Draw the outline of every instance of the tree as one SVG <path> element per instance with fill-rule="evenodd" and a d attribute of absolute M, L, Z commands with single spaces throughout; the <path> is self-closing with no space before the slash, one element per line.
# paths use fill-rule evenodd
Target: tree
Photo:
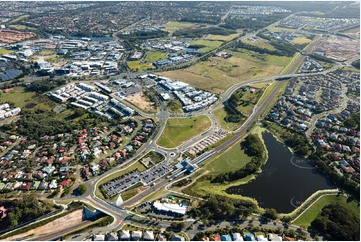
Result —
<path fill-rule="evenodd" d="M 276 220 L 278 217 L 277 211 L 273 208 L 267 208 L 266 207 L 265 212 L 263 215 L 267 218 L 272 220 Z"/>
<path fill-rule="evenodd" d="M 80 184 L 82 185 L 79 185 L 76 189 L 77 194 L 81 195 L 85 193 L 87 190 L 87 186 L 84 184 Z"/>

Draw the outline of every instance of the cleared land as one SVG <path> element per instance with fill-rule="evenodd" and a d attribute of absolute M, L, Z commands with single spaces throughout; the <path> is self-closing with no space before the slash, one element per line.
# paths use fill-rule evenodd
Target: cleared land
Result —
<path fill-rule="evenodd" d="M 248 44 L 262 48 L 264 48 L 270 50 L 275 50 L 275 48 L 266 40 L 258 38 L 256 41 L 248 40 L 243 40 L 242 42 L 246 43 L 247 44 Z"/>
<path fill-rule="evenodd" d="M 9 25 L 10 28 L 13 28 L 17 30 L 27 30 L 25 29 L 29 30 L 33 30 L 36 28 L 32 28 L 24 25 Z"/>
<path fill-rule="evenodd" d="M 196 24 L 188 22 L 171 21 L 167 23 L 166 26 L 165 30 L 166 30 L 172 33 L 176 31 L 177 30 L 191 27 L 192 26 Z"/>
<path fill-rule="evenodd" d="M 237 34 L 225 35 L 227 36 L 221 35 L 209 35 L 205 38 L 208 40 L 212 40 L 225 41 L 229 41 L 239 36 L 239 33 L 235 33 Z"/>
<path fill-rule="evenodd" d="M 152 113 L 156 112 L 156 109 L 153 103 L 149 102 L 143 92 L 139 92 L 132 95 L 127 96 L 126 99 L 129 102 L 143 111 Z"/>
<path fill-rule="evenodd" d="M 312 40 L 304 36 L 299 36 L 301 37 L 294 38 L 292 41 L 292 43 L 299 44 L 307 44 L 311 42 Z"/>
<path fill-rule="evenodd" d="M 353 214 L 360 218 L 360 208 L 358 204 L 354 201 L 348 201 L 346 197 L 342 196 L 333 195 L 329 195 L 327 196 L 323 196 L 295 221 L 293 224 L 300 226 L 308 227 L 310 226 L 312 221 L 320 214 L 322 209 L 326 206 L 330 204 L 338 202 L 339 203 L 347 209 Z"/>
<path fill-rule="evenodd" d="M 290 28 L 278 27 L 273 27 L 269 28 L 269 31 L 272 32 L 283 32 L 281 31 L 288 32 L 294 32 L 297 30 L 295 29 Z"/>
<path fill-rule="evenodd" d="M 289 63 L 293 58 L 270 55 L 262 55 L 255 52 L 241 49 L 233 53 L 233 57 L 226 59 L 219 57 L 213 57 L 206 61 L 198 63 L 188 68 L 181 70 L 170 71 L 158 73 L 160 75 L 188 83 L 191 85 L 217 94 L 222 93 L 230 87 L 238 83 L 248 80 L 274 76 L 278 75 Z"/>
<path fill-rule="evenodd" d="M 190 45 L 200 45 L 205 46 L 199 49 L 200 50 L 206 52 L 210 51 L 217 48 L 218 47 L 223 43 L 223 41 L 211 40 L 195 40 L 190 42 Z"/>
<path fill-rule="evenodd" d="M 165 127 L 162 134 L 157 142 L 160 146 L 168 148 L 173 148 L 178 146 L 184 142 L 189 140 L 207 130 L 211 126 L 211 122 L 207 116 L 204 115 L 200 116 L 185 118 L 172 118 L 168 119 Z"/>
<path fill-rule="evenodd" d="M 82 210 L 78 210 L 76 211 L 71 213 L 63 217 L 57 219 L 44 225 L 28 231 L 24 233 L 7 238 L 5 239 L 8 240 L 23 240 L 27 239 L 34 238 L 48 234 L 53 234 L 57 232 L 58 231 L 62 231 L 67 229 L 70 230 L 74 228 L 75 226 L 84 225 L 90 221 L 83 221 L 82 219 L 82 215 L 83 211 Z"/>

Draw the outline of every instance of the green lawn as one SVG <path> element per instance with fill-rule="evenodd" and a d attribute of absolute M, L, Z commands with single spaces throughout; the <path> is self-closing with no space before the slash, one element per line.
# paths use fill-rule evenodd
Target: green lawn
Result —
<path fill-rule="evenodd" d="M 266 90 L 259 102 L 259 105 L 261 105 L 269 95 L 275 88 L 276 87 L 278 82 L 275 82 L 271 84 Z"/>
<path fill-rule="evenodd" d="M 231 171 L 237 170 L 245 166 L 249 162 L 251 161 L 251 157 L 247 156 L 241 148 L 240 144 L 242 140 L 241 140 L 233 145 L 227 150 L 220 155 L 213 158 L 206 162 L 202 168 L 208 171 L 208 175 L 215 175 Z M 225 191 L 228 187 L 241 185 L 247 183 L 256 177 L 253 174 L 247 177 L 231 182 L 227 182 L 223 184 L 216 183 L 212 183 L 208 180 L 201 178 L 195 183 L 191 186 L 182 191 L 186 193 L 194 196 L 198 196 L 202 197 L 206 196 L 210 194 L 216 194 L 236 199 L 246 199 L 250 201 L 256 202 L 254 199 L 241 196 L 242 195 L 230 194 L 226 193 Z M 262 132 L 266 129 L 259 127 L 261 126 L 256 126 L 250 133 L 256 134 L 260 137 L 263 143 Z"/>
<path fill-rule="evenodd" d="M 185 118 L 172 118 L 168 119 L 165 127 L 162 134 L 157 142 L 160 146 L 168 148 L 173 148 L 178 146 L 184 142 L 189 140 L 205 131 L 211 126 L 211 122 L 207 116 L 204 115 L 200 116 Z"/>
<path fill-rule="evenodd" d="M 241 122 L 238 123 L 228 122 L 225 121 L 225 116 L 226 118 L 227 114 L 224 108 L 224 106 L 213 111 L 212 113 L 216 118 L 222 129 L 228 130 L 229 131 L 233 131 L 237 129 L 241 126 Z"/>
<path fill-rule="evenodd" d="M 207 52 L 211 50 L 215 49 L 220 46 L 223 42 L 222 41 L 212 40 L 195 40 L 190 42 L 190 45 L 202 45 L 206 46 L 202 48 L 199 50 L 206 52 Z"/>
<path fill-rule="evenodd" d="M 133 186 L 129 188 L 123 192 L 121 192 L 121 194 L 123 201 L 125 201 L 129 199 L 138 194 L 139 191 L 141 186 L 142 186 L 142 183 L 138 183 Z M 113 196 L 116 198 L 115 201 L 118 197 L 118 196 Z"/>
<path fill-rule="evenodd" d="M 147 52 L 145 59 L 145 62 L 148 63 L 152 63 L 159 60 L 164 59 L 165 59 L 167 58 L 167 54 L 162 52 Z"/>
<path fill-rule="evenodd" d="M 358 204 L 356 202 L 352 201 L 347 201 L 347 198 L 343 196 L 331 195 L 327 195 L 329 196 L 324 196 L 322 197 L 295 221 L 293 224 L 300 226 L 309 227 L 311 223 L 321 212 L 322 208 L 323 208 L 328 205 L 333 203 L 338 202 L 340 203 L 353 214 L 360 218 L 360 208 Z"/>
<path fill-rule="evenodd" d="M 13 52 L 14 51 L 3 48 L 0 48 L 0 55 L 2 55 L 9 54 Z"/>

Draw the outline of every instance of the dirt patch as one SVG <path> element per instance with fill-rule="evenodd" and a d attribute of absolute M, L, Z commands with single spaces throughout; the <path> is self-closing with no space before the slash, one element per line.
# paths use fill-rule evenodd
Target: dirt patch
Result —
<path fill-rule="evenodd" d="M 72 229 L 76 226 L 82 223 L 84 223 L 82 219 L 83 210 L 82 209 L 71 213 L 63 217 L 57 219 L 44 225 L 34 229 L 32 229 L 24 233 L 7 238 L 5 239 L 8 240 L 25 240 L 23 239 L 31 240 L 34 238 L 48 234 L 54 234 L 58 232 L 58 231 L 62 231 L 68 229 Z"/>
<path fill-rule="evenodd" d="M 146 97 L 143 92 L 139 92 L 132 95 L 127 96 L 126 99 L 129 102 L 133 104 L 133 105 L 146 112 L 156 112 L 156 110 L 154 106 L 154 103 L 148 101 Z"/>

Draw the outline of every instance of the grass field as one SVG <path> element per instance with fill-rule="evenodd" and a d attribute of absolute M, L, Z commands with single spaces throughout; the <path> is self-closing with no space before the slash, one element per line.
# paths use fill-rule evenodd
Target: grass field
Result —
<path fill-rule="evenodd" d="M 223 41 L 211 40 L 195 40 L 190 42 L 190 45 L 204 45 L 205 47 L 198 49 L 205 52 L 207 52 L 217 48 L 218 47 L 223 43 Z"/>
<path fill-rule="evenodd" d="M 48 49 L 44 49 L 40 51 L 38 51 L 40 52 L 36 54 L 42 56 L 47 56 L 56 54 L 55 50 Z"/>
<path fill-rule="evenodd" d="M 200 116 L 185 118 L 172 118 L 168 119 L 165 127 L 162 134 L 157 142 L 160 146 L 168 148 L 173 148 L 178 146 L 184 142 L 189 140 L 205 131 L 211 126 L 211 122 L 207 116 L 204 115 Z"/>
<path fill-rule="evenodd" d="M 181 29 L 188 28 L 194 25 L 194 23 L 184 22 L 175 21 L 171 21 L 167 23 L 166 26 L 165 30 L 166 30 L 172 33 L 176 31 L 177 30 Z"/>
<path fill-rule="evenodd" d="M 167 110 L 171 113 L 183 113 L 182 105 L 180 101 L 176 99 L 172 100 L 166 102 Z"/>
<path fill-rule="evenodd" d="M 13 52 L 14 51 L 3 48 L 0 48 L 0 55 L 3 55 L 8 54 Z"/>
<path fill-rule="evenodd" d="M 22 15 L 20 16 L 19 16 L 16 18 L 10 21 L 9 23 L 14 23 L 22 20 L 30 16 L 31 15 Z"/>
<path fill-rule="evenodd" d="M 289 63 L 293 58 L 270 55 L 263 55 L 247 50 L 240 50 L 236 52 L 233 52 L 233 56 L 231 58 L 225 59 L 218 57 L 213 57 L 206 61 L 198 63 L 188 68 L 181 70 L 177 70 L 158 73 L 160 75 L 188 83 L 193 86 L 218 94 L 223 92 L 235 84 L 248 80 L 274 76 L 278 75 Z"/>
<path fill-rule="evenodd" d="M 331 195 L 327 195 L 329 196 L 323 196 L 294 222 L 293 224 L 300 226 L 309 227 L 311 223 L 321 212 L 322 208 L 323 208 L 328 205 L 336 202 L 340 203 L 353 214 L 360 218 L 360 208 L 358 204 L 356 202 L 352 201 L 347 201 L 347 198 L 343 196 Z"/>
<path fill-rule="evenodd" d="M 206 162 L 202 168 L 209 171 L 208 175 L 215 175 L 231 171 L 234 171 L 243 167 L 249 162 L 251 161 L 251 157 L 247 156 L 241 148 L 240 145 L 241 140 L 237 142 L 226 151 L 219 155 Z M 254 199 L 241 196 L 242 195 L 230 194 L 226 193 L 225 191 L 228 187 L 233 186 L 241 185 L 246 183 L 255 178 L 254 174 L 233 182 L 227 182 L 223 184 L 216 183 L 212 183 L 208 180 L 200 178 L 196 183 L 182 191 L 186 193 L 195 196 L 206 196 L 210 194 L 216 194 L 236 199 L 244 199 L 252 201 L 256 203 Z M 258 126 L 252 130 L 252 134 L 257 134 L 260 138 L 264 129 Z"/>
<path fill-rule="evenodd" d="M 0 96 L 0 102 L 10 102 L 14 103 L 16 107 L 19 107 L 23 109 L 36 110 L 34 109 L 46 110 L 50 110 L 56 106 L 58 104 L 52 101 L 47 97 L 43 95 L 36 94 L 35 92 L 29 92 L 25 91 L 25 88 L 21 87 L 15 87 L 13 91 L 6 93 L 1 93 Z"/>
<path fill-rule="evenodd" d="M 212 113 L 216 118 L 222 129 L 228 130 L 229 131 L 233 131 L 239 128 L 241 124 L 239 121 L 239 123 L 227 122 L 225 120 L 225 116 L 226 118 L 227 114 L 224 108 L 224 106 L 213 111 Z"/>
<path fill-rule="evenodd" d="M 265 40 L 263 39 L 258 38 L 256 41 L 246 40 L 241 41 L 244 42 L 244 43 L 259 47 L 260 48 L 264 48 L 270 50 L 275 50 L 275 48 L 269 43 Z"/>
<path fill-rule="evenodd" d="M 133 71 L 142 71 L 150 69 L 153 69 L 154 68 L 153 65 L 152 65 L 148 63 L 142 63 L 139 61 L 128 61 L 127 64 L 129 68 Z"/>
<path fill-rule="evenodd" d="M 212 40 L 225 41 L 229 41 L 237 37 L 239 37 L 240 34 L 238 33 L 234 33 L 236 34 L 224 35 L 226 36 L 222 35 L 209 35 L 205 38 L 208 40 Z"/>
<path fill-rule="evenodd" d="M 147 63 L 151 63 L 162 59 L 166 59 L 167 57 L 166 53 L 160 52 L 147 52 L 145 59 L 146 64 Z"/>
<path fill-rule="evenodd" d="M 292 43 L 297 44 L 307 44 L 311 42 L 312 40 L 304 36 L 299 36 L 301 37 L 294 38 L 292 41 Z"/>
<path fill-rule="evenodd" d="M 360 32 L 360 28 L 351 28 L 353 29 L 348 29 L 344 31 L 340 31 L 343 33 L 356 33 Z"/>
<path fill-rule="evenodd" d="M 10 28 L 13 28 L 17 30 L 33 30 L 36 28 L 32 28 L 24 25 L 9 25 Z"/>
<path fill-rule="evenodd" d="M 261 98 L 259 102 L 259 105 L 261 105 L 269 95 L 275 88 L 277 86 L 277 82 L 272 83 L 268 88 L 267 88 L 265 92 Z"/>
<path fill-rule="evenodd" d="M 123 192 L 121 194 L 123 201 L 125 201 L 131 198 L 139 193 L 140 189 L 140 188 L 142 185 L 142 183 L 138 183 L 133 186 L 129 188 Z M 116 198 L 115 201 L 117 198 L 117 196 L 114 197 Z"/>
<path fill-rule="evenodd" d="M 283 32 L 281 31 L 288 32 L 295 32 L 296 30 L 297 29 L 287 28 L 276 27 L 273 27 L 269 28 L 269 31 L 272 32 Z"/>

